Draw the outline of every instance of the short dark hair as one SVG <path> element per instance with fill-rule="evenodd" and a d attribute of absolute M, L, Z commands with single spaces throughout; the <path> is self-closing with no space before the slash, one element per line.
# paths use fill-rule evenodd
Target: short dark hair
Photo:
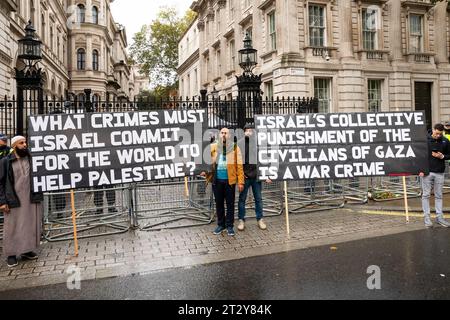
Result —
<path fill-rule="evenodd" d="M 435 125 L 434 128 L 436 130 L 440 131 L 444 131 L 445 129 L 443 124 L 439 123 Z"/>

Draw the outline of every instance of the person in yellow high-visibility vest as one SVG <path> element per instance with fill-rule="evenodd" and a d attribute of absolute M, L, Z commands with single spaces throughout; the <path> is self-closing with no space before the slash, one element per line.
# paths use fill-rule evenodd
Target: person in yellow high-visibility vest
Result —
<path fill-rule="evenodd" d="M 445 122 L 444 127 L 444 137 L 448 140 L 450 141 L 450 121 L 446 121 L 448 122 Z"/>

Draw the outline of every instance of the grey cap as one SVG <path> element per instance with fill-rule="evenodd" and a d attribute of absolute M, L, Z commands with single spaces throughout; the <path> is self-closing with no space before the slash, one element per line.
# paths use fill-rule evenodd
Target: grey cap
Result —
<path fill-rule="evenodd" d="M 0 133 L 0 140 L 7 141 L 8 139 L 8 137 L 4 134 Z"/>
<path fill-rule="evenodd" d="M 450 126 L 450 121 L 448 121 L 443 124 L 446 126 Z"/>

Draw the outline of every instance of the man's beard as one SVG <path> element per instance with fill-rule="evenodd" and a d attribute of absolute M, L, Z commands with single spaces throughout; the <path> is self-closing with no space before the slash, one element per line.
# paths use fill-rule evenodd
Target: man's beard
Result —
<path fill-rule="evenodd" d="M 30 155 L 29 150 L 27 148 L 23 149 L 17 148 L 15 151 L 19 157 L 24 158 L 22 157 L 26 157 Z"/>

